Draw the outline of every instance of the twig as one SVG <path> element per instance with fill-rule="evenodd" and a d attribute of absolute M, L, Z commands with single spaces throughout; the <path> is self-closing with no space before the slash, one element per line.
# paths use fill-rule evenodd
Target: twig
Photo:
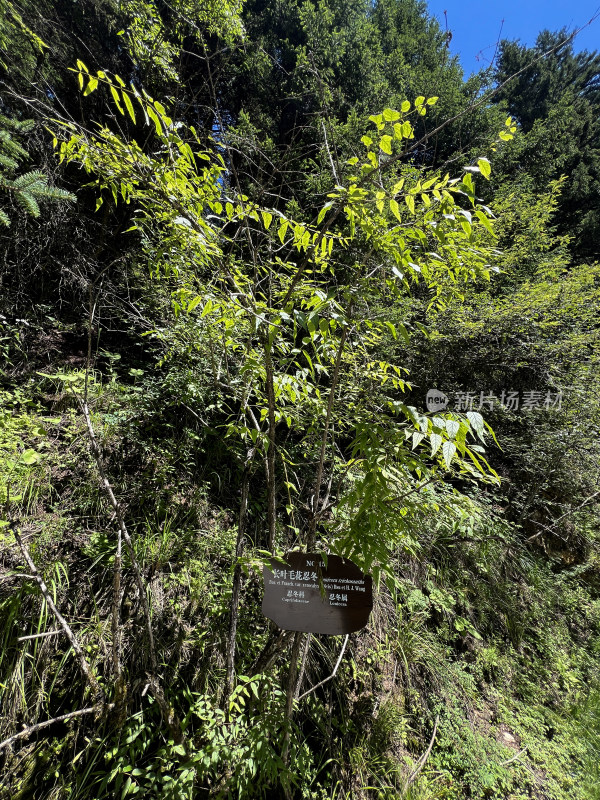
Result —
<path fill-rule="evenodd" d="M 402 791 L 402 796 L 405 796 L 409 788 L 416 779 L 426 763 L 432 750 L 434 742 L 436 737 L 439 720 L 439 716 L 437 714 L 431 739 L 425 753 L 421 756 L 407 780 Z"/>
<path fill-rule="evenodd" d="M 181 722 L 172 706 L 167 699 L 157 674 L 157 663 L 150 607 L 142 574 L 135 552 L 132 540 L 125 524 L 122 508 L 116 497 L 106 474 L 101 451 L 96 438 L 87 404 L 78 397 L 79 402 L 87 427 L 91 448 L 102 483 L 111 504 L 120 529 L 120 533 L 128 549 L 140 598 L 147 631 L 150 662 L 150 671 L 149 682 L 150 688 L 176 744 L 183 744 L 185 750 L 187 746 Z M 181 761 L 187 757 L 182 755 Z"/>
<path fill-rule="evenodd" d="M 34 578 L 38 585 L 46 603 L 69 640 L 79 660 L 80 668 L 94 695 L 104 701 L 104 693 L 93 674 L 79 643 L 71 628 L 54 603 L 47 587 L 43 579 L 39 573 L 33 560 L 17 529 L 16 523 L 12 522 L 10 525 L 18 545 L 27 564 Z"/>
<path fill-rule="evenodd" d="M 334 678 L 337 672 L 343 657 L 349 638 L 349 634 L 346 634 L 343 645 L 336 663 L 334 668 L 331 674 L 326 678 L 299 696 L 298 700 L 300 700 L 307 696 L 326 683 Z"/>
<path fill-rule="evenodd" d="M 152 674 L 156 673 L 157 665 L 150 609 L 140 567 L 135 554 L 132 540 L 126 526 L 121 506 L 115 495 L 106 473 L 100 448 L 98 444 L 92 423 L 87 403 L 78 398 L 81 410 L 85 420 L 92 452 L 101 480 L 104 489 L 113 508 L 122 537 L 126 544 L 130 556 L 145 619 L 149 642 L 149 653 Z"/>
<path fill-rule="evenodd" d="M 46 637 L 58 634 L 62 632 L 61 630 L 55 630 L 31 635 L 22 636 L 17 638 L 17 642 L 21 642 L 29 640 L 37 639 Z"/>
<path fill-rule="evenodd" d="M 503 767 L 507 766 L 519 759 L 521 756 L 527 753 L 527 749 L 524 749 L 519 752 L 509 759 L 505 761 L 500 763 L 500 766 Z"/>
<path fill-rule="evenodd" d="M 527 542 L 533 541 L 544 533 L 544 531 L 551 532 L 561 520 L 568 516 L 577 512 L 593 501 L 594 499 L 600 495 L 600 489 L 586 499 L 578 506 L 567 511 L 559 517 L 549 526 L 542 525 L 541 523 L 535 523 L 542 529 L 525 540 Z"/>
<path fill-rule="evenodd" d="M 43 729 L 55 723 L 63 722 L 78 717 L 95 713 L 101 710 L 110 710 L 115 706 L 112 703 L 107 705 L 97 705 L 89 707 L 72 712 L 32 725 L 0 742 L 0 750 L 23 738 L 27 738 L 38 731 Z"/>

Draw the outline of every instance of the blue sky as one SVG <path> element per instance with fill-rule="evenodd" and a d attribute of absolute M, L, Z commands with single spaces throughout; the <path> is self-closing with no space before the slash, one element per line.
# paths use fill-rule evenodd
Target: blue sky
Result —
<path fill-rule="evenodd" d="M 448 29 L 453 33 L 450 50 L 453 55 L 458 55 L 466 77 L 473 72 L 488 66 L 493 57 L 497 38 L 520 39 L 523 44 L 533 45 L 540 30 L 547 28 L 553 31 L 566 26 L 570 31 L 587 23 L 600 8 L 600 0 L 502 0 L 498 2 L 491 0 L 427 0 L 430 14 L 438 19 L 443 30 L 446 30 L 445 9 Z M 574 44 L 575 50 L 600 50 L 600 17 L 576 37 Z"/>

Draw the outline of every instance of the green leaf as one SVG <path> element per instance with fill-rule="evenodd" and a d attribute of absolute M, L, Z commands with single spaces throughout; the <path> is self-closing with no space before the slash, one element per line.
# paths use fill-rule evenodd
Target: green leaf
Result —
<path fill-rule="evenodd" d="M 445 426 L 449 436 L 454 439 L 460 428 L 460 423 L 455 420 L 449 419 L 445 421 Z"/>
<path fill-rule="evenodd" d="M 413 449 L 423 440 L 424 436 L 424 434 L 420 432 L 414 432 L 412 436 L 412 449 Z"/>
<path fill-rule="evenodd" d="M 89 83 L 88 84 L 83 94 L 86 96 L 90 94 L 97 88 L 98 84 L 98 80 L 94 77 L 90 77 Z"/>
<path fill-rule="evenodd" d="M 445 441 L 442 447 L 442 452 L 445 465 L 449 469 L 452 460 L 456 452 L 456 446 L 453 442 Z"/>
<path fill-rule="evenodd" d="M 408 208 L 411 212 L 413 214 L 415 214 L 415 200 L 413 195 L 406 195 L 405 200 L 406 204 Z"/>
<path fill-rule="evenodd" d="M 282 244 L 284 243 L 286 234 L 288 227 L 289 224 L 287 220 L 284 220 L 280 225 L 278 232 L 278 236 Z"/>
<path fill-rule="evenodd" d="M 398 220 L 398 221 L 402 221 L 398 202 L 394 199 L 391 199 L 389 205 L 390 205 L 390 209 L 394 215 Z"/>
<path fill-rule="evenodd" d="M 484 421 L 482 416 L 480 413 L 472 411 L 467 411 L 466 415 L 471 425 L 478 435 L 483 435 L 484 431 Z"/>
<path fill-rule="evenodd" d="M 122 91 L 122 95 L 123 101 L 131 119 L 135 125 L 136 119 L 134 109 L 131 100 L 127 91 Z"/>
<path fill-rule="evenodd" d="M 117 108 L 123 116 L 125 112 L 120 104 L 120 97 L 119 93 L 115 87 L 111 83 L 110 88 L 111 94 Z M 159 127 L 159 133 L 160 131 L 160 125 Z"/>
<path fill-rule="evenodd" d="M 32 465 L 39 462 L 41 458 L 41 454 L 32 449 L 28 449 L 22 453 L 19 460 L 23 463 L 27 465 Z"/>
<path fill-rule="evenodd" d="M 433 432 L 430 436 L 431 450 L 431 456 L 433 457 L 438 450 L 441 445 L 443 440 L 441 435 Z"/>
<path fill-rule="evenodd" d="M 479 209 L 475 209 L 475 213 L 480 222 L 486 229 L 489 233 L 495 235 L 490 220 L 484 212 Z"/>
<path fill-rule="evenodd" d="M 401 111 L 404 113 L 410 111 L 411 105 L 410 101 L 406 100 L 402 102 L 401 107 Z"/>
<path fill-rule="evenodd" d="M 480 158 L 477 163 L 481 173 L 486 179 L 489 179 L 491 172 L 491 166 L 489 160 L 486 158 Z"/>
<path fill-rule="evenodd" d="M 395 123 L 393 127 L 394 134 L 394 138 L 400 141 L 403 137 L 403 124 L 401 123 Z"/>
<path fill-rule="evenodd" d="M 158 115 L 151 106 L 147 106 L 147 111 L 148 115 L 155 125 L 155 129 L 158 136 L 162 136 L 163 131 L 160 119 Z"/>
<path fill-rule="evenodd" d="M 400 117 L 400 113 L 397 111 L 389 108 L 385 108 L 383 112 L 383 117 L 385 121 L 389 122 L 393 122 L 397 121 Z"/>
<path fill-rule="evenodd" d="M 392 137 L 389 135 L 385 135 L 381 137 L 379 144 L 380 149 L 385 153 L 391 155 L 392 153 Z"/>
<path fill-rule="evenodd" d="M 269 230 L 270 226 L 272 222 L 273 216 L 270 212 L 265 211 L 261 211 L 264 226 L 266 230 Z"/>

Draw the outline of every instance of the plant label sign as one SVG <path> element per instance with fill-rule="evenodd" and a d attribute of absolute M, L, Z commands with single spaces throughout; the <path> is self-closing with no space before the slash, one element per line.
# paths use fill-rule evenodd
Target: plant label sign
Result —
<path fill-rule="evenodd" d="M 292 552 L 284 557 L 285 564 L 273 559 L 270 567 L 263 567 L 264 587 L 263 614 L 283 629 L 287 630 L 335 635 L 346 634 L 359 630 L 366 625 L 373 605 L 372 592 L 372 578 L 361 571 L 352 561 L 330 554 L 325 561 L 319 554 L 307 554 Z"/>

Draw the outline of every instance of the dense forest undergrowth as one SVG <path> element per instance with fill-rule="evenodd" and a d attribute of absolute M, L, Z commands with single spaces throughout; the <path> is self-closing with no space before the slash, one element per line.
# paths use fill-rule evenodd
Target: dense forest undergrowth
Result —
<path fill-rule="evenodd" d="M 0 0 L 0 797 L 21 798 L 351 798 L 592 800 L 600 796 L 599 337 L 600 266 L 598 262 L 600 56 L 576 51 L 567 31 L 541 33 L 535 48 L 502 41 L 496 67 L 465 80 L 443 32 L 415 0 L 235 2 Z M 261 614 L 264 563 L 293 549 L 347 556 L 375 578 L 375 602 L 368 626 L 348 638 L 283 632 Z"/>

